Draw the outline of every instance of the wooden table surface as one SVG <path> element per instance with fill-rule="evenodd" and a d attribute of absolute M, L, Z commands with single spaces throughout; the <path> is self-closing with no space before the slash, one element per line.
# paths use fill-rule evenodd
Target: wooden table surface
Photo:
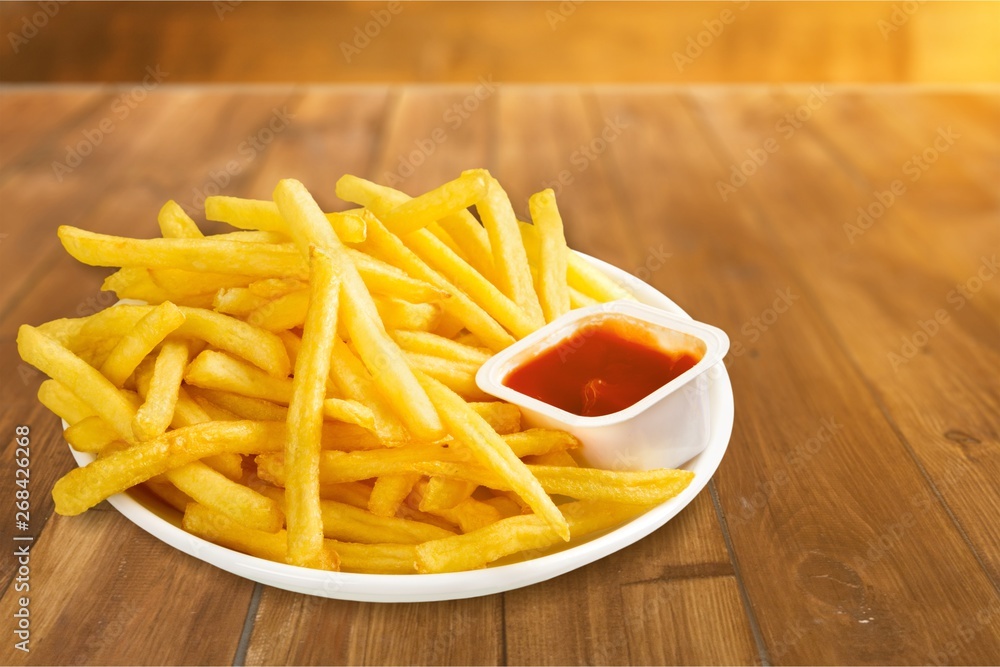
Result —
<path fill-rule="evenodd" d="M 1000 249 L 1000 97 L 996 89 L 939 90 L 800 87 L 516 87 L 156 87 L 5 87 L 0 96 L 0 301 L 2 477 L 0 652 L 4 664 L 193 664 L 360 663 L 368 664 L 993 663 L 1000 657 Z M 552 581 L 499 595 L 451 602 L 397 605 L 344 602 L 288 593 L 231 575 L 159 543 L 106 505 L 71 519 L 53 514 L 49 490 L 73 464 L 57 422 L 33 397 L 42 377 L 15 358 L 16 326 L 95 312 L 112 301 L 97 291 L 106 271 L 77 265 L 60 249 L 56 225 L 73 224 L 101 232 L 153 237 L 157 209 L 169 198 L 193 208 L 207 192 L 267 197 L 281 176 L 303 179 L 324 206 L 337 208 L 332 185 L 345 171 L 377 180 L 397 179 L 413 194 L 479 165 L 491 169 L 523 213 L 529 194 L 561 178 L 559 197 L 571 246 L 640 274 L 696 317 L 726 329 L 734 344 L 726 363 L 734 386 L 737 419 L 728 453 L 707 490 L 669 524 L 630 548 Z M 13 650 L 13 614 L 21 597 L 14 555 L 14 427 L 31 429 L 30 654 Z"/>

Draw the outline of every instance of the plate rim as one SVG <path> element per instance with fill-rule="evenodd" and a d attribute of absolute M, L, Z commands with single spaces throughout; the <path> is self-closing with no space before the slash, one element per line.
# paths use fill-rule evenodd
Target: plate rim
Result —
<path fill-rule="evenodd" d="M 539 583 L 587 565 L 634 544 L 665 525 L 702 492 L 720 465 L 731 439 L 735 410 L 731 382 L 723 359 L 707 372 L 711 375 L 709 388 L 712 431 L 708 447 L 683 467 L 697 473 L 691 484 L 681 493 L 609 532 L 566 549 L 525 561 L 463 572 L 424 574 L 373 574 L 334 572 L 300 567 L 262 559 L 217 545 L 187 532 L 142 504 L 126 492 L 106 499 L 116 510 L 136 526 L 171 547 L 225 571 L 255 582 L 303 594 L 352 601 L 391 603 L 454 600 L 495 594 Z M 667 295 L 622 269 L 578 251 L 573 251 L 607 276 L 628 287 L 640 301 L 685 317 L 691 317 Z M 82 467 L 94 459 L 93 455 L 69 448 L 77 464 Z"/>

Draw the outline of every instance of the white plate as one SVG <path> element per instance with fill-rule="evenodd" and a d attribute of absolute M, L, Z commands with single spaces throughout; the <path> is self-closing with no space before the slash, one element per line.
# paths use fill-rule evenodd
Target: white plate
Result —
<path fill-rule="evenodd" d="M 709 401 L 712 425 L 710 441 L 706 449 L 683 467 L 696 473 L 693 481 L 682 493 L 618 528 L 597 537 L 571 543 L 558 551 L 524 561 L 494 566 L 479 570 L 445 574 L 387 575 L 329 572 L 277 563 L 243 554 L 206 541 L 181 530 L 176 511 L 161 505 L 150 496 L 137 494 L 118 494 L 108 499 L 111 505 L 139 527 L 174 548 L 236 575 L 271 586 L 297 592 L 338 599 L 375 602 L 417 602 L 467 598 L 503 592 L 544 581 L 593 562 L 634 543 L 661 527 L 688 505 L 706 485 L 718 467 L 727 448 L 733 426 L 734 406 L 731 384 L 723 362 L 719 362 L 710 374 Z M 663 294 L 629 274 L 604 262 L 581 254 L 607 275 L 630 289 L 640 301 L 673 313 L 685 315 L 684 311 Z M 93 456 L 70 450 L 81 467 L 93 460 Z"/>

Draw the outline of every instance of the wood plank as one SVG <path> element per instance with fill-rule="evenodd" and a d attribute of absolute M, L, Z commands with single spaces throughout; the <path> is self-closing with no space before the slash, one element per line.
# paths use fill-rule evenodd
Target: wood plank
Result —
<path fill-rule="evenodd" d="M 993 482 L 1000 473 L 1000 453 L 995 426 L 1000 400 L 994 378 L 1000 371 L 1000 357 L 995 346 L 1000 330 L 1000 282 L 988 277 L 977 292 L 960 297 L 954 286 L 982 276 L 996 275 L 983 264 L 984 250 L 1000 246 L 1000 199 L 992 205 L 993 215 L 984 214 L 985 202 L 963 210 L 928 205 L 939 185 L 931 180 L 941 173 L 947 181 L 948 197 L 971 202 L 984 197 L 980 184 L 957 174 L 956 164 L 981 149 L 974 136 L 949 150 L 952 162 L 933 166 L 867 234 L 850 244 L 836 227 L 852 217 L 854 201 L 871 192 L 831 173 L 821 192 L 813 191 L 809 197 L 776 197 L 775 190 L 805 163 L 826 174 L 836 168 L 812 137 L 815 131 L 853 162 L 869 182 L 885 184 L 898 173 L 899 156 L 922 150 L 921 139 L 900 128 L 898 117 L 868 113 L 866 125 L 843 122 L 838 106 L 799 139 L 783 147 L 784 159 L 762 169 L 749 186 L 785 246 L 810 260 L 800 270 L 831 314 L 832 324 L 915 457 L 989 569 L 995 586 L 1000 580 L 1000 530 L 991 516 L 1000 510 L 1000 491 Z M 786 100 L 759 103 L 759 117 L 741 122 L 729 117 L 723 109 L 731 105 L 749 107 L 746 99 L 727 97 L 704 104 L 714 127 L 721 127 L 728 143 L 740 144 L 766 127 L 776 107 L 789 107 Z M 932 322 L 934 334 L 911 361 L 902 355 L 901 340 L 925 340 L 919 322 Z M 993 244 L 953 243 L 946 240 L 960 226 L 965 237 Z M 792 220 L 810 219 L 815 233 L 804 237 Z M 918 509 L 938 499 L 930 494 L 910 500 Z M 894 266 L 896 276 L 885 276 L 886 265 Z M 934 127 L 939 119 L 931 117 L 921 125 Z M 931 190 L 918 204 L 918 191 Z M 955 115 L 955 127 L 962 125 L 962 115 Z M 918 100 L 908 106 L 920 108 Z"/>
<path fill-rule="evenodd" d="M 377 182 L 395 187 L 415 196 L 458 177 L 463 170 L 488 167 L 495 154 L 496 137 L 491 132 L 497 111 L 497 82 L 487 82 L 441 91 L 430 91 L 409 87 L 402 90 L 395 104 L 395 110 L 386 127 L 385 144 L 375 157 L 368 176 Z"/>
<path fill-rule="evenodd" d="M 742 603 L 735 579 L 730 576 L 702 579 L 658 580 L 627 585 L 622 588 L 624 607 L 638 612 L 628 616 L 626 638 L 631 664 L 683 665 L 705 664 L 709 665 L 756 664 L 759 658 L 745 616 L 741 613 Z"/>
<path fill-rule="evenodd" d="M 94 89 L 84 91 L 64 93 L 43 97 L 31 92 L 16 90 L 5 91 L 0 97 L 0 170 L 0 181 L 11 168 L 19 168 L 23 153 L 37 148 L 48 136 L 67 124 L 78 122 L 79 118 L 89 113 L 108 96 Z"/>
<path fill-rule="evenodd" d="M 93 3 L 63 5 L 25 45 L 0 51 L 0 71 L 4 81 L 134 81 L 142 78 L 146 64 L 160 64 L 176 82 L 371 82 L 470 82 L 491 71 L 497 80 L 532 82 L 635 82 L 760 81 L 937 82 L 996 81 L 1000 75 L 998 48 L 998 7 L 989 2 L 929 3 L 907 13 L 885 4 L 860 2 L 761 3 L 689 2 L 602 2 L 562 5 L 540 2 L 498 3 L 452 2 L 444 9 L 434 2 L 408 2 L 398 5 L 351 2 L 318 5 L 310 3 Z M 2 34 L 23 32 L 23 21 L 40 10 L 34 2 L 13 2 L 0 4 Z"/>
<path fill-rule="evenodd" d="M 93 664 L 97 665 L 194 664 L 231 664 L 254 584 L 185 555 L 140 530 L 116 512 L 90 512 L 78 517 L 54 517 L 32 548 L 30 558 L 30 591 L 23 593 L 9 586 L 0 602 L 0 613 L 10 620 L 21 596 L 30 595 L 31 631 L 30 654 L 15 651 L 10 640 L 0 650 L 5 664 Z"/>
<path fill-rule="evenodd" d="M 226 191 L 235 196 L 270 199 L 278 181 L 284 178 L 296 178 L 304 182 L 325 210 L 340 210 L 349 207 L 334 196 L 335 183 L 344 173 L 366 173 L 373 158 L 374 138 L 378 136 L 388 95 L 388 90 L 373 89 L 364 91 L 318 90 L 305 93 L 294 108 L 293 126 L 270 146 L 267 154 L 251 177 L 235 184 Z"/>
<path fill-rule="evenodd" d="M 55 233 L 59 224 L 71 224 L 102 233 L 157 236 L 156 212 L 171 197 L 196 214 L 206 193 L 232 186 L 252 173 L 271 143 L 251 144 L 290 100 L 286 93 L 251 95 L 234 104 L 230 93 L 213 92 L 198 94 L 159 91 L 133 112 L 142 118 L 127 118 L 116 131 L 108 135 L 97 151 L 60 183 L 52 177 L 49 161 L 43 157 L 0 187 L 0 195 L 11 214 L 10 238 L 0 245 L 0 260 L 19 266 L 0 287 L 0 305 L 6 309 L 32 303 L 27 290 L 44 275 L 46 266 L 65 267 L 74 261 L 62 251 Z M 36 314 L 42 321 L 68 313 L 44 310 Z M 73 127 L 58 144 L 80 137 L 83 130 Z M 95 279 L 78 298 L 97 293 L 99 283 Z M 120 198 L 135 201 L 135 208 L 127 208 Z M 93 180 L 100 173 L 101 185 L 94 185 Z M 279 132 L 271 142 L 282 140 Z M 168 140 L 175 135 L 182 140 Z"/>
<path fill-rule="evenodd" d="M 801 640 L 783 653 L 780 663 L 924 661 L 950 639 L 960 624 L 991 604 L 996 592 L 944 508 L 934 502 L 916 512 L 909 499 L 929 493 L 925 476 L 874 402 L 868 386 L 845 353 L 822 300 L 789 257 L 805 250 L 777 242 L 766 218 L 740 200 L 721 201 L 713 183 L 729 164 L 712 157 L 713 143 L 680 100 L 665 94 L 602 96 L 602 113 L 628 115 L 636 127 L 610 147 L 638 238 L 665 232 L 694 248 L 671 259 L 665 271 L 682 303 L 698 303 L 697 315 L 731 332 L 734 344 L 729 365 L 736 394 L 736 424 L 731 448 L 715 479 L 728 523 L 736 559 L 771 658 L 788 631 L 803 619 L 810 619 Z M 825 183 L 834 166 L 815 172 L 798 167 L 772 198 L 800 191 L 801 197 L 822 196 L 822 189 L 802 173 L 823 173 Z M 887 549 L 866 560 L 865 553 L 902 520 L 915 548 Z M 990 635 L 981 632 L 964 647 L 963 661 L 986 660 L 995 646 Z M 785 221 L 807 236 L 814 228 L 784 211 Z M 789 290 L 792 298 L 783 306 L 779 293 Z M 706 257 L 717 270 L 706 270 Z"/>
<path fill-rule="evenodd" d="M 250 642 L 246 664 L 257 665 L 279 664 L 450 665 L 500 664 L 503 644 L 497 597 L 430 603 L 398 604 L 374 604 L 350 602 L 305 596 L 265 587 Z"/>

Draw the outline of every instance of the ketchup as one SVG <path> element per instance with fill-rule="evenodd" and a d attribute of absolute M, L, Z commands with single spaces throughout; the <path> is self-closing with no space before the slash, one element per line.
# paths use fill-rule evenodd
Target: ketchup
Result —
<path fill-rule="evenodd" d="M 602 416 L 628 408 L 697 364 L 700 358 L 687 351 L 670 353 L 646 343 L 640 331 L 633 336 L 623 335 L 622 328 L 604 321 L 583 326 L 570 336 L 509 373 L 503 380 L 503 385 L 578 416 Z"/>

